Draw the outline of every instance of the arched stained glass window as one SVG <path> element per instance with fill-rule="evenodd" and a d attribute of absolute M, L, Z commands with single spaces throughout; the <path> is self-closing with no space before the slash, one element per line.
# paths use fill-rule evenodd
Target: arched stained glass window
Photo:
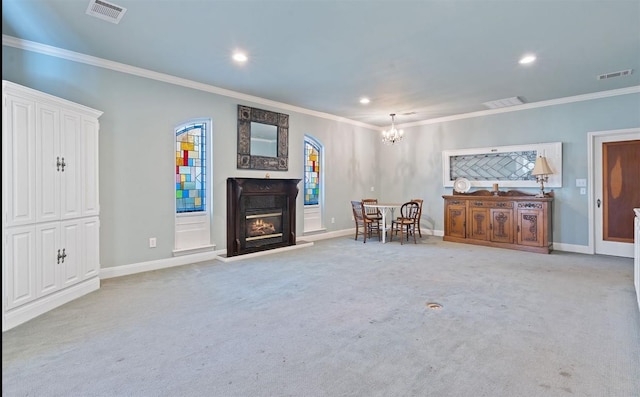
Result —
<path fill-rule="evenodd" d="M 207 172 L 206 167 L 207 162 L 206 153 L 206 145 L 207 123 L 195 123 L 184 126 L 176 131 L 176 164 L 175 171 L 176 209 L 177 213 L 196 212 L 206 211 L 206 176 Z"/>
<path fill-rule="evenodd" d="M 304 205 L 315 205 L 319 204 L 320 190 L 320 168 L 321 164 L 320 157 L 320 147 L 317 143 L 312 141 L 309 139 L 305 139 L 304 147 L 305 153 L 304 189 Z"/>

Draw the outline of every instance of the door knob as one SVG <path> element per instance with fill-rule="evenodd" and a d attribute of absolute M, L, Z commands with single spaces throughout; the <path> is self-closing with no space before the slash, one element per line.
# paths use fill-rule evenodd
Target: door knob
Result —
<path fill-rule="evenodd" d="M 600 208 L 601 204 L 601 200 L 599 199 L 597 199 L 597 207 Z"/>

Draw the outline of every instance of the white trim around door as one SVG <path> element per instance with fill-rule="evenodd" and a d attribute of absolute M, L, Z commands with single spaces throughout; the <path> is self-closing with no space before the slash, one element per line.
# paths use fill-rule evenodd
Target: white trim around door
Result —
<path fill-rule="evenodd" d="M 601 198 L 603 173 L 602 175 L 602 143 L 620 141 L 640 139 L 640 128 L 635 128 L 603 131 L 591 132 L 588 133 L 588 181 L 589 191 L 588 202 L 589 224 L 589 252 L 593 254 L 599 254 L 626 257 L 633 257 L 633 244 L 628 243 L 612 242 L 604 241 L 602 237 L 602 211 L 596 204 L 597 200 Z M 633 218 L 633 212 L 628 215 Z"/>

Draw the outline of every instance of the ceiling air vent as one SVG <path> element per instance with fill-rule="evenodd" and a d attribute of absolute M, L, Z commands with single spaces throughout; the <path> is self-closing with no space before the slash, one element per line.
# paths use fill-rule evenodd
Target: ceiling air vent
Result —
<path fill-rule="evenodd" d="M 91 0 L 87 9 L 86 14 L 90 15 L 109 22 L 116 24 L 118 24 L 125 13 L 127 9 L 125 8 L 103 0 Z"/>
<path fill-rule="evenodd" d="M 601 80 L 612 78 L 626 76 L 631 75 L 633 71 L 633 69 L 629 69 L 625 70 L 614 72 L 598 75 L 596 79 Z"/>
<path fill-rule="evenodd" d="M 482 104 L 486 106 L 486 107 L 490 109 L 494 109 L 524 104 L 523 100 L 519 97 L 515 96 L 517 97 L 506 98 L 493 101 L 485 102 Z"/>

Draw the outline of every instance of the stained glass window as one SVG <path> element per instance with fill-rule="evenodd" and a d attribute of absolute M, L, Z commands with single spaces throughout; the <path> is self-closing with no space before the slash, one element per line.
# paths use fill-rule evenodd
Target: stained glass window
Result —
<path fill-rule="evenodd" d="M 319 204 L 320 186 L 320 146 L 308 139 L 305 139 L 304 148 L 305 148 L 304 187 L 304 205 L 315 205 Z"/>
<path fill-rule="evenodd" d="M 176 169 L 175 173 L 176 205 L 176 210 L 178 213 L 206 211 L 206 155 L 206 123 L 195 123 L 176 130 Z"/>

